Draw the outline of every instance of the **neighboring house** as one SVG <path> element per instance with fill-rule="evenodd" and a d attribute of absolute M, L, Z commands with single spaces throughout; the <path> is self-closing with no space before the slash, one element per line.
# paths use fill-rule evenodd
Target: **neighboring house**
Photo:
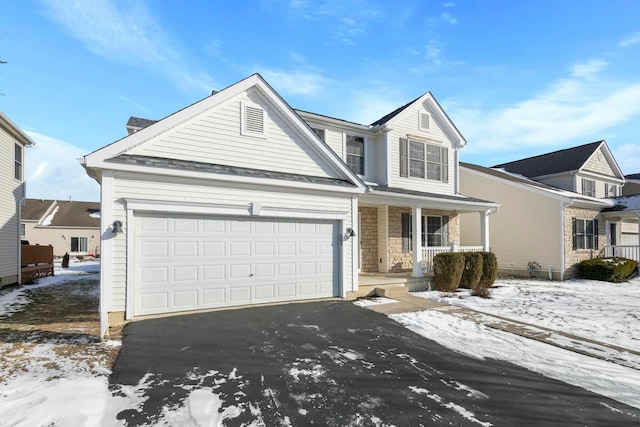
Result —
<path fill-rule="evenodd" d="M 20 252 L 20 220 L 22 205 L 26 197 L 25 172 L 25 147 L 35 145 L 32 139 L 0 111 L 0 287 L 11 284 L 20 282 L 20 271 L 21 267 Z"/>
<path fill-rule="evenodd" d="M 100 247 L 100 202 L 94 202 L 45 200 L 35 199 L 27 199 L 22 212 L 22 239 L 33 245 L 48 245 L 53 246 L 54 256 L 60 257 L 67 253 L 73 256 L 99 255 Z"/>
<path fill-rule="evenodd" d="M 467 143 L 429 92 L 369 126 L 292 109 L 257 73 L 157 122 L 132 118 L 127 125 L 128 136 L 84 157 L 83 166 L 101 185 L 101 217 L 102 223 L 101 314 L 103 334 L 108 326 L 137 316 L 240 305 L 332 297 L 353 298 L 358 294 L 360 272 L 407 272 L 417 277 L 425 275 L 434 252 L 460 249 L 459 213 L 473 212 L 482 219 L 479 233 L 485 237 L 475 249 L 489 248 L 488 216 L 498 204 L 462 196 L 458 193 L 458 152 Z"/>
<path fill-rule="evenodd" d="M 625 175 L 625 184 L 622 190 L 622 196 L 627 196 L 640 195 L 640 172 L 635 174 Z"/>
<path fill-rule="evenodd" d="M 619 245 L 623 225 L 628 220 L 615 213 L 602 211 L 614 207 L 613 197 L 619 196 L 624 178 L 605 141 L 598 141 L 593 143 L 541 155 L 488 168 L 461 162 L 461 192 L 475 197 L 488 198 L 501 204 L 500 211 L 491 217 L 491 250 L 496 253 L 501 272 L 517 274 L 529 274 L 530 265 L 562 280 L 574 276 L 576 264 L 585 259 L 604 254 L 606 247 Z M 477 225 L 473 218 L 462 218 L 462 245 L 476 244 L 479 238 L 474 235 Z"/>

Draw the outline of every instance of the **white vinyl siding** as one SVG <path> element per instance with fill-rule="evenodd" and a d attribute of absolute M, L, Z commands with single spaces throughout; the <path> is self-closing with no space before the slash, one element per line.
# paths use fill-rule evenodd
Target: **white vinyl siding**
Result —
<path fill-rule="evenodd" d="M 607 159 L 607 157 L 601 148 L 595 152 L 580 170 L 597 173 L 606 176 L 615 177 L 616 173 Z"/>
<path fill-rule="evenodd" d="M 500 207 L 498 212 L 490 216 L 490 249 L 496 254 L 501 270 L 527 272 L 527 263 L 535 261 L 546 269 L 553 264 L 555 272 L 561 270 L 561 255 L 563 246 L 562 235 L 561 202 L 556 199 L 506 182 L 469 171 L 461 166 L 460 171 L 460 192 L 465 195 L 499 203 Z M 460 214 L 461 238 L 460 245 L 480 245 L 480 215 L 476 213 Z"/>
<path fill-rule="evenodd" d="M 20 226 L 20 219 L 18 215 L 18 201 L 24 197 L 24 183 L 15 179 L 16 165 L 16 142 L 0 126 L 0 225 L 0 279 L 0 283 L 5 284 L 17 281 L 18 267 L 18 249 Z M 21 145 L 22 155 L 24 159 L 24 146 Z"/>
<path fill-rule="evenodd" d="M 295 130 L 259 92 L 254 91 L 239 96 L 168 131 L 128 151 L 128 154 L 134 154 L 184 160 L 194 160 L 207 163 L 324 177 L 331 177 L 335 175 L 332 168 L 311 145 L 307 137 Z M 257 106 L 265 110 L 265 131 L 268 138 L 243 135 L 240 130 L 242 104 Z M 196 160 L 192 153 L 198 153 Z"/>
<path fill-rule="evenodd" d="M 215 187 L 209 182 L 194 179 L 158 176 L 130 173 L 114 172 L 114 200 L 102 202 L 113 204 L 114 220 L 122 220 L 125 233 L 110 240 L 113 246 L 112 311 L 124 311 L 126 302 L 126 235 L 128 228 L 126 210 L 123 199 L 141 199 L 157 201 L 187 202 L 191 204 L 207 205 L 242 206 L 248 207 L 252 203 L 261 203 L 263 210 L 269 207 L 286 210 L 299 209 L 311 215 L 316 211 L 351 212 L 351 194 L 328 196 L 324 193 L 311 191 L 278 189 L 253 185 L 240 186 L 230 183 L 216 182 Z M 343 253 L 341 258 L 342 282 L 346 290 L 351 290 L 352 277 L 351 244 L 344 244 L 341 246 Z M 351 223 L 351 215 L 347 214 L 342 222 L 342 228 L 353 227 Z"/>
<path fill-rule="evenodd" d="M 405 177 L 401 176 L 400 167 L 401 163 L 400 156 L 401 139 L 439 146 L 447 151 L 446 159 L 443 159 L 449 176 L 455 176 L 453 172 L 456 168 L 453 144 L 440 127 L 432 114 L 424 108 L 418 108 L 412 112 L 408 111 L 401 113 L 399 120 L 393 123 L 392 130 L 386 134 L 389 155 L 388 162 L 389 175 L 387 178 L 389 186 L 441 194 L 455 194 L 455 183 L 453 179 L 438 180 L 434 179 L 427 179 L 428 168 L 425 164 L 425 178 L 421 179 L 409 176 Z M 430 124 L 428 132 L 421 129 L 419 116 L 423 113 L 430 113 Z M 417 160 L 413 163 L 415 174 L 420 175 L 419 169 L 422 167 Z M 412 135 L 418 137 L 412 139 Z"/>

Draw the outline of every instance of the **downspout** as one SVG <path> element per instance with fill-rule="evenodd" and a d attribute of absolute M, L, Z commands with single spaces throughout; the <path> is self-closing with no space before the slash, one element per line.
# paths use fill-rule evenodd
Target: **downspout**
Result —
<path fill-rule="evenodd" d="M 564 281 L 565 270 L 566 266 L 565 264 L 566 254 L 565 255 L 566 250 L 565 227 L 565 209 L 570 207 L 576 202 L 572 199 L 569 203 L 561 202 L 561 234 L 560 232 L 561 240 L 561 252 L 560 257 L 561 255 L 560 276 L 560 281 Z"/>
<path fill-rule="evenodd" d="M 17 207 L 18 226 L 17 235 L 18 248 L 17 249 L 17 264 L 18 284 L 22 286 L 21 261 L 21 228 L 22 208 L 26 201 L 26 184 L 23 183 L 23 196 L 19 201 Z"/>

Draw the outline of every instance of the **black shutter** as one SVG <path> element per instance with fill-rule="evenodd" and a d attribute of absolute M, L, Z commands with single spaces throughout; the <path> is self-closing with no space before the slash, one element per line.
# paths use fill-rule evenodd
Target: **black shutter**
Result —
<path fill-rule="evenodd" d="M 400 160 L 399 171 L 400 177 L 408 177 L 408 138 L 400 138 L 400 145 L 399 149 L 400 155 Z"/>
<path fill-rule="evenodd" d="M 441 147 L 441 181 L 444 183 L 448 183 L 448 148 L 444 147 Z"/>
<path fill-rule="evenodd" d="M 410 228 L 411 226 L 411 215 L 408 213 L 401 213 L 402 219 L 401 218 L 402 223 L 402 253 L 406 253 L 411 251 Z"/>
<path fill-rule="evenodd" d="M 576 225 L 576 218 L 572 218 L 572 232 L 573 240 L 572 238 L 573 243 L 573 247 L 572 245 L 573 250 L 576 250 L 577 248 L 577 244 Z"/>
<path fill-rule="evenodd" d="M 599 232 L 598 225 L 598 219 L 594 219 L 593 222 L 594 234 L 594 238 L 593 243 L 594 241 L 594 246 L 593 248 L 597 250 L 599 248 L 598 243 Z"/>

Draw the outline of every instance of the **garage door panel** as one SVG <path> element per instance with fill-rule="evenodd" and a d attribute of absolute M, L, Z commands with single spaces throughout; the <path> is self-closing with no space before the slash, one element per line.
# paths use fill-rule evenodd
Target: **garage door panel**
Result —
<path fill-rule="evenodd" d="M 339 266 L 338 223 L 285 219 L 248 219 L 171 215 L 167 218 L 158 217 L 159 213 L 136 216 L 135 239 L 135 252 L 134 315 L 140 315 L 249 304 L 337 296 L 339 292 Z"/>

